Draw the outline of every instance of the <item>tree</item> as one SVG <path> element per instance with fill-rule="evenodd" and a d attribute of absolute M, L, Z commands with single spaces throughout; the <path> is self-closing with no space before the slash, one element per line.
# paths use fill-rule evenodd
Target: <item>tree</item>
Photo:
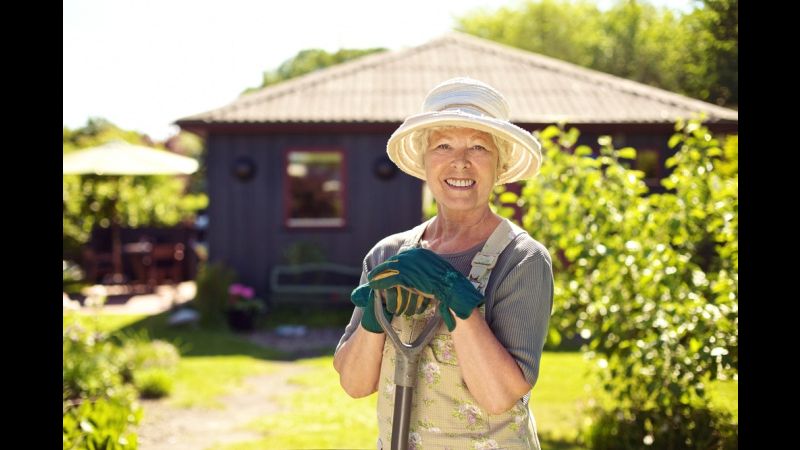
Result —
<path fill-rule="evenodd" d="M 722 105 L 735 106 L 738 98 L 738 0 L 709 0 L 689 13 L 679 13 L 666 8 L 657 8 L 646 2 L 634 0 L 617 0 L 609 9 L 602 11 L 593 3 L 583 0 L 540 0 L 521 3 L 516 7 L 504 7 L 490 13 L 482 9 L 460 17 L 458 28 L 462 31 L 509 45 L 574 63 L 583 66 Z"/>
<path fill-rule="evenodd" d="M 327 67 L 370 54 L 386 50 L 383 48 L 371 48 L 369 49 L 341 49 L 334 53 L 328 53 L 327 51 L 319 49 L 308 49 L 302 50 L 293 57 L 285 61 L 275 70 L 264 72 L 262 84 L 258 87 L 254 88 L 248 88 L 243 92 L 244 94 L 256 91 L 270 85 Z"/>
<path fill-rule="evenodd" d="M 111 217 L 119 217 L 123 226 L 133 227 L 151 225 L 171 226 L 188 219 L 199 209 L 206 207 L 208 202 L 207 196 L 202 192 L 187 194 L 186 181 L 172 176 L 122 176 L 115 180 L 96 175 L 64 175 L 62 179 L 63 257 L 66 261 L 78 259 L 80 248 L 89 241 L 91 231 L 96 225 L 105 228 L 111 226 Z M 112 123 L 100 118 L 88 119 L 86 126 L 75 130 L 64 127 L 63 154 L 83 148 L 96 146 L 115 139 L 121 139 L 137 145 L 152 145 L 150 139 L 136 132 L 121 129 Z"/>
<path fill-rule="evenodd" d="M 705 57 L 712 68 L 713 78 L 709 80 L 709 88 L 708 99 L 718 104 L 734 107 L 738 104 L 738 0 L 703 0 L 704 8 L 695 12 L 702 27 L 711 37 Z"/>
<path fill-rule="evenodd" d="M 603 38 L 601 18 L 602 14 L 595 4 L 587 1 L 570 2 L 563 0 L 544 0 L 537 2 L 527 2 L 519 4 L 519 9 L 511 7 L 502 7 L 492 13 L 481 10 L 467 14 L 459 18 L 457 28 L 461 31 L 516 47 L 567 61 L 584 66 L 593 66 L 598 56 Z"/>

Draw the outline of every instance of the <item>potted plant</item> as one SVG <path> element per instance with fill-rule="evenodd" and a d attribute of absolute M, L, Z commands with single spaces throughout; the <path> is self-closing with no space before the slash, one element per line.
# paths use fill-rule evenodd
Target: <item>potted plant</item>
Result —
<path fill-rule="evenodd" d="M 235 331 L 252 331 L 255 327 L 255 320 L 265 309 L 264 301 L 254 296 L 254 288 L 238 283 L 230 284 L 228 291 L 229 297 L 227 308 L 227 317 L 230 328 Z"/>

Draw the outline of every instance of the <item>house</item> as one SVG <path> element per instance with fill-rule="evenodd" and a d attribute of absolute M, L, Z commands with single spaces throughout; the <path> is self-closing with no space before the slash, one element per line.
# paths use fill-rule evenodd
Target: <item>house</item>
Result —
<path fill-rule="evenodd" d="M 385 155 L 385 142 L 405 117 L 418 111 L 425 95 L 435 84 L 455 76 L 470 76 L 493 85 L 506 96 L 510 104 L 513 122 L 532 132 L 563 120 L 582 131 L 581 144 L 595 145 L 599 135 L 612 135 L 616 147 L 633 146 L 639 150 L 639 166 L 655 181 L 660 176 L 675 118 L 706 112 L 710 129 L 717 132 L 737 132 L 738 112 L 548 57 L 455 32 L 416 47 L 370 55 L 277 84 L 240 98 L 220 108 L 178 120 L 178 126 L 206 138 L 209 217 L 208 245 L 211 259 L 234 266 L 242 281 L 263 291 L 267 286 L 270 269 L 283 262 L 285 253 L 310 248 L 322 251 L 330 262 L 359 267 L 366 252 L 382 237 L 414 226 L 422 220 L 422 181 L 399 172 Z"/>

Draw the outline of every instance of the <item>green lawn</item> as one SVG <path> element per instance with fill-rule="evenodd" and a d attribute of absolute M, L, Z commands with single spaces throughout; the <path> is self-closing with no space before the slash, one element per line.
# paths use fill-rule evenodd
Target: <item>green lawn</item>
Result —
<path fill-rule="evenodd" d="M 300 387 L 296 392 L 282 396 L 279 400 L 287 411 L 264 417 L 251 424 L 251 429 L 264 433 L 264 440 L 213 447 L 214 450 L 253 450 L 267 448 L 313 449 L 318 448 L 374 448 L 377 434 L 376 409 L 377 396 L 373 394 L 365 399 L 352 399 L 343 392 L 338 383 L 338 377 L 332 366 L 332 357 L 320 357 L 299 362 L 309 368 L 308 372 L 291 380 Z M 580 419 L 576 412 L 583 390 L 582 386 L 584 378 L 581 374 L 586 365 L 578 353 L 546 353 L 543 364 L 551 364 L 553 369 L 549 377 L 542 377 L 535 390 L 534 408 L 543 448 L 552 449 L 578 449 L 583 448 L 574 444 Z M 298 432 L 298 424 L 303 424 L 302 432 Z"/>
<path fill-rule="evenodd" d="M 251 429 L 264 433 L 265 437 L 258 441 L 214 447 L 214 450 L 252 450 L 266 448 L 312 449 L 317 448 L 374 448 L 377 432 L 375 411 L 377 398 L 374 394 L 364 399 L 355 400 L 345 395 L 338 383 L 338 377 L 332 366 L 332 357 L 328 356 L 299 361 L 310 370 L 291 381 L 302 388 L 278 398 L 287 411 L 261 418 L 250 425 Z M 590 396 L 586 386 L 592 379 L 587 377 L 588 364 L 579 352 L 545 352 L 542 359 L 542 371 L 532 396 L 531 407 L 534 412 L 543 448 L 571 450 L 584 449 L 577 442 L 578 431 L 584 420 L 580 413 Z M 715 396 L 725 400 L 715 403 L 736 411 L 737 389 L 735 382 L 716 383 L 711 391 Z"/>
<path fill-rule="evenodd" d="M 96 316 L 74 315 L 65 316 L 63 322 L 64 326 L 73 323 L 110 333 L 137 334 L 146 333 L 151 339 L 164 339 L 176 345 L 181 351 L 181 360 L 177 369 L 173 392 L 167 401 L 173 405 L 219 407 L 218 398 L 234 389 L 246 376 L 269 373 L 275 370 L 272 360 L 286 358 L 282 353 L 260 347 L 224 330 L 205 330 L 194 328 L 173 328 L 168 326 L 166 313 L 154 316 L 134 315 L 101 314 Z"/>
<path fill-rule="evenodd" d="M 238 450 L 272 448 L 316 449 L 323 448 L 374 448 L 377 432 L 375 411 L 377 398 L 374 394 L 364 399 L 352 400 L 341 389 L 329 355 L 297 361 L 309 370 L 290 380 L 300 388 L 276 399 L 285 407 L 285 411 L 260 418 L 248 426 L 263 433 L 264 439 L 246 443 L 214 447 L 215 450 Z M 260 347 L 224 330 L 174 329 L 166 326 L 166 315 L 142 316 L 101 315 L 97 317 L 78 316 L 79 323 L 110 332 L 117 330 L 128 333 L 146 331 L 150 337 L 165 339 L 178 344 L 182 351 L 182 359 L 176 375 L 174 392 L 168 401 L 181 405 L 215 405 L 215 399 L 233 389 L 244 376 L 274 371 L 273 360 L 286 358 L 281 353 Z M 576 440 L 584 421 L 581 411 L 596 394 L 587 385 L 593 380 L 588 374 L 589 365 L 578 352 L 544 352 L 539 380 L 531 397 L 531 408 L 536 419 L 543 448 L 569 450 L 583 449 Z M 734 381 L 713 383 L 709 388 L 713 404 L 732 412 L 738 422 L 738 383 Z M 65 318 L 65 326 L 74 319 Z"/>
<path fill-rule="evenodd" d="M 347 396 L 339 385 L 338 377 L 332 366 L 332 357 L 328 356 L 303 360 L 298 363 L 309 368 L 308 372 L 290 379 L 292 383 L 298 385 L 299 389 L 290 394 L 280 396 L 279 401 L 287 410 L 261 418 L 250 424 L 250 428 L 264 433 L 264 439 L 240 444 L 226 445 L 211 447 L 215 450 L 237 450 L 273 448 L 307 449 L 342 448 L 375 448 L 377 436 L 376 405 L 378 396 L 372 395 L 363 399 L 353 399 Z"/>

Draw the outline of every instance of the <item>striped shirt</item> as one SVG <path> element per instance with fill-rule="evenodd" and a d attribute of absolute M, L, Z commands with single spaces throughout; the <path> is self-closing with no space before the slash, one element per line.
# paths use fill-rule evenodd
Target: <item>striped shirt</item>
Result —
<path fill-rule="evenodd" d="M 542 244 L 530 237 L 526 232 L 516 237 L 501 253 L 488 281 L 485 293 L 485 320 L 497 339 L 517 362 L 528 382 L 534 387 L 538 377 L 540 362 L 553 303 L 553 278 L 550 254 Z M 373 268 L 395 254 L 411 235 L 410 230 L 383 239 L 370 250 L 364 259 L 361 283 L 367 283 L 367 273 Z M 439 255 L 465 276 L 469 274 L 472 260 L 485 243 L 483 242 L 463 252 Z M 346 342 L 360 324 L 363 309 L 356 307 L 336 350 Z"/>

